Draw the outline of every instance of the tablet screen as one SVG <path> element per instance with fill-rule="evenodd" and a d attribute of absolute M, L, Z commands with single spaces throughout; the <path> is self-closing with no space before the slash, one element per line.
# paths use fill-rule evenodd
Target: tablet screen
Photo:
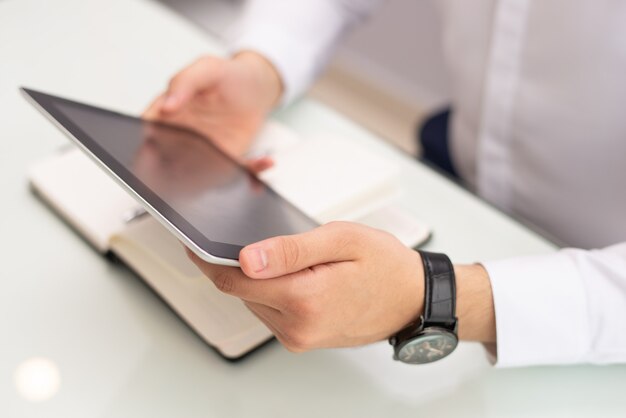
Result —
<path fill-rule="evenodd" d="M 150 205 L 180 231 L 207 252 L 217 257 L 237 259 L 240 247 L 274 236 L 298 233 L 315 228 L 315 222 L 285 200 L 219 149 L 211 140 L 185 129 L 147 121 L 64 99 L 31 91 L 26 92 L 93 154 Z"/>

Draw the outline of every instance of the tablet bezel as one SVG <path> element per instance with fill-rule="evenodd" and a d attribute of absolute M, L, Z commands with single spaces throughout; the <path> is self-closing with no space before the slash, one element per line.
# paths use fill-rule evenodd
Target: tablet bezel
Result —
<path fill-rule="evenodd" d="M 101 167 L 119 184 L 126 190 L 152 215 L 174 234 L 188 247 L 202 259 L 211 263 L 232 266 L 239 266 L 238 258 L 242 246 L 214 241 L 205 236 L 183 217 L 138 179 L 125 167 L 117 161 L 93 139 L 55 107 L 55 102 L 66 103 L 114 115 L 118 117 L 128 118 L 145 123 L 147 122 L 136 117 L 67 99 L 26 88 L 20 87 L 22 94 L 43 114 L 74 142 L 93 160 Z M 278 195 L 269 186 L 263 185 L 273 194 L 285 204 L 293 206 Z M 183 131 L 192 132 L 183 128 L 169 125 L 165 126 Z M 216 147 L 226 158 L 233 159 Z M 241 170 L 247 170 L 241 166 Z"/>

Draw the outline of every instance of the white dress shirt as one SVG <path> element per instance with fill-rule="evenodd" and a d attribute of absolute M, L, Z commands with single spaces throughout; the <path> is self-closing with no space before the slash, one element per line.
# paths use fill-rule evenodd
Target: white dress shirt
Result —
<path fill-rule="evenodd" d="M 453 160 L 464 181 L 484 198 L 570 248 L 549 255 L 483 262 L 492 283 L 496 315 L 499 366 L 626 362 L 626 23 L 626 3 L 608 0 L 439 0 L 444 26 L 444 49 L 451 79 L 453 112 L 451 146 Z M 243 19 L 242 30 L 235 43 L 235 49 L 253 49 L 265 55 L 277 68 L 284 79 L 286 103 L 301 94 L 321 71 L 342 34 L 381 2 L 374 0 L 251 0 Z"/>

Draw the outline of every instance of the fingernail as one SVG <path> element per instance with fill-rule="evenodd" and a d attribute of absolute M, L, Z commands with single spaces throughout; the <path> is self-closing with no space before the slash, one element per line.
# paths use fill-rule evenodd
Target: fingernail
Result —
<path fill-rule="evenodd" d="M 169 109 L 173 108 L 177 105 L 178 101 L 177 97 L 174 95 L 167 95 L 163 104 L 164 107 Z"/>
<path fill-rule="evenodd" d="M 255 272 L 260 272 L 264 270 L 268 265 L 268 261 L 266 252 L 262 249 L 252 249 L 247 251 L 248 255 L 247 256 L 251 269 Z"/>

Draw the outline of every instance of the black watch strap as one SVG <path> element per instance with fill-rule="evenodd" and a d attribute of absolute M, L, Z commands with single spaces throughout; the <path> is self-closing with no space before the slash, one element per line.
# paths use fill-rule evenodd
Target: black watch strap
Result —
<path fill-rule="evenodd" d="M 445 254 L 433 253 L 423 251 L 419 251 L 423 262 L 425 279 L 425 291 L 423 323 L 423 327 L 434 326 L 443 327 L 454 331 L 456 327 L 456 289 L 454 271 L 453 266 L 449 258 Z"/>

